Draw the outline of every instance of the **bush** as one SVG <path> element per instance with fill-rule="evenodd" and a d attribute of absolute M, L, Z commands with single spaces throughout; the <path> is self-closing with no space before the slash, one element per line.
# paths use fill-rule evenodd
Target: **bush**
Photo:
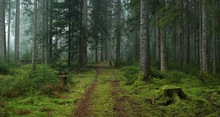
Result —
<path fill-rule="evenodd" d="M 0 62 L 0 74 L 4 74 L 5 75 L 10 73 L 10 69 L 9 65 L 6 64 L 8 63 Z"/>
<path fill-rule="evenodd" d="M 42 92 L 43 88 L 48 85 L 55 85 L 58 83 L 58 79 L 57 76 L 58 72 L 55 70 L 46 65 L 37 65 L 37 69 L 35 72 L 31 71 L 31 65 L 26 65 L 24 66 L 23 66 L 16 71 L 16 76 L 15 76 L 11 78 L 4 78 L 0 83 L 1 88 L 0 93 L 1 96 L 10 97 L 17 97 L 22 95 L 26 93 L 33 92 Z"/>
<path fill-rule="evenodd" d="M 131 66 L 123 68 L 125 79 L 126 77 L 126 84 L 128 85 L 132 85 L 138 77 L 139 72 L 139 68 L 134 66 Z"/>

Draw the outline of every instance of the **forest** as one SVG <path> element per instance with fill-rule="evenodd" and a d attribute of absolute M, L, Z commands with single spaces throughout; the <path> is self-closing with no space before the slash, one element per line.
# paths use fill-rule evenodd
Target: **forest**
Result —
<path fill-rule="evenodd" d="M 0 117 L 220 117 L 220 19 L 220 0 L 0 0 Z"/>

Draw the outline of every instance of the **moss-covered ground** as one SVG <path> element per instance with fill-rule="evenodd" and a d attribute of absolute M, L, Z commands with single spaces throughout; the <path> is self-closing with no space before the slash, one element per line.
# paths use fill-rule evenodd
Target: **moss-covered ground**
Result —
<path fill-rule="evenodd" d="M 124 116 L 120 114 L 122 113 L 126 116 L 135 117 L 160 117 L 162 116 L 169 117 L 173 116 L 178 117 L 220 117 L 220 81 L 218 75 L 212 75 L 208 74 L 202 77 L 190 75 L 183 72 L 173 71 L 161 72 L 155 69 L 152 69 L 151 78 L 147 81 L 143 81 L 143 79 L 139 77 L 138 66 L 123 67 L 119 69 L 107 67 L 105 65 L 89 68 L 86 70 L 74 70 L 68 73 L 68 85 L 61 87 L 65 90 L 55 90 L 49 91 L 45 88 L 49 89 L 53 86 L 47 85 L 42 87 L 43 92 L 39 91 L 25 91 L 26 93 L 14 96 L 9 93 L 11 95 L 5 95 L 4 89 L 13 92 L 15 91 L 1 85 L 0 110 L 0 117 L 18 117 L 22 116 L 27 117 L 64 117 L 73 116 L 75 112 L 80 106 L 80 102 L 86 95 L 88 89 L 93 85 L 94 81 L 97 83 L 95 88 L 88 103 L 91 116 L 98 117 L 107 117 Z M 16 75 L 0 75 L 0 80 L 6 82 L 5 79 L 10 79 L 11 82 L 16 81 L 15 78 L 20 77 L 24 77 L 29 75 L 26 70 L 26 67 L 15 69 Z M 43 77 L 40 74 L 39 77 Z"/>
<path fill-rule="evenodd" d="M 61 91 L 54 89 L 51 93 L 47 93 L 47 92 L 52 86 L 49 85 L 42 89 L 46 91 L 46 93 L 40 91 L 30 92 L 27 93 L 23 95 L 11 98 L 5 97 L 4 96 L 0 97 L 0 117 L 15 117 L 19 116 L 30 117 L 67 117 L 71 115 L 77 108 L 77 102 L 81 99 L 85 92 L 85 89 L 90 86 L 93 82 L 95 78 L 95 70 L 93 69 L 89 69 L 85 71 L 79 71 L 77 70 L 69 73 L 68 78 L 70 79 L 68 84 L 65 86 L 61 86 L 66 89 L 65 91 Z M 27 74 L 23 67 L 20 69 L 19 67 L 18 70 L 22 73 L 18 75 L 24 76 L 24 74 Z M 57 75 L 55 79 L 58 79 Z M 3 91 L 3 89 L 0 90 Z M 6 76 L 1 76 L 4 77 Z M 58 83 L 60 82 L 59 80 Z"/>

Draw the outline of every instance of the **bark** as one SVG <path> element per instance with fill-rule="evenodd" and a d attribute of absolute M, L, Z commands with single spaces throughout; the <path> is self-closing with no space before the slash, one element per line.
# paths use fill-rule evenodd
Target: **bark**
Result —
<path fill-rule="evenodd" d="M 201 47 L 202 51 L 201 49 L 202 53 L 202 73 L 204 73 L 208 72 L 208 66 L 207 61 L 208 63 L 207 50 L 207 20 L 206 5 L 206 0 L 203 0 L 202 7 L 202 49 Z"/>
<path fill-rule="evenodd" d="M 5 55 L 4 47 L 5 45 L 4 46 L 5 42 L 4 44 L 5 36 L 5 22 L 4 18 L 5 20 L 4 16 L 5 18 L 4 13 L 4 5 L 5 1 L 4 0 L 0 0 L 0 60 L 4 59 Z"/>
<path fill-rule="evenodd" d="M 71 59 L 72 55 L 71 57 L 72 53 L 72 49 L 71 51 L 72 47 L 72 42 L 71 37 L 72 39 L 71 35 L 72 27 L 71 23 L 72 15 L 71 16 L 72 9 L 70 5 L 69 10 L 69 25 L 68 23 L 69 27 L 68 38 L 68 61 L 67 61 L 69 68 L 71 65 Z"/>
<path fill-rule="evenodd" d="M 203 36 L 201 35 L 203 35 L 202 30 L 203 29 L 202 24 L 202 18 L 203 20 L 202 15 L 202 5 L 200 2 L 199 7 L 199 38 L 200 36 L 199 41 L 199 57 L 200 69 L 201 73 L 203 68 L 203 62 L 202 64 L 203 59 L 202 54 L 202 43 L 203 39 L 202 41 Z"/>
<path fill-rule="evenodd" d="M 19 60 L 19 42 L 20 38 L 19 40 L 20 32 L 20 0 L 16 0 L 16 22 L 15 26 L 16 24 L 15 33 L 15 62 Z"/>
<path fill-rule="evenodd" d="M 149 29 L 149 13 L 147 0 L 141 0 L 141 10 L 140 27 L 140 70 L 145 80 L 147 80 L 150 74 L 150 46 Z"/>
<path fill-rule="evenodd" d="M 87 0 L 83 0 L 83 12 L 82 25 L 82 29 L 83 27 L 82 32 L 83 36 L 81 48 L 81 63 L 80 63 L 82 68 L 85 68 L 87 63 L 87 37 L 88 39 L 87 33 L 87 29 L 88 25 L 87 23 L 88 11 Z"/>
<path fill-rule="evenodd" d="M 95 62 L 98 63 L 98 38 L 99 37 L 95 36 Z"/>
<path fill-rule="evenodd" d="M 104 60 L 104 41 L 105 40 L 101 39 L 101 52 L 100 61 L 103 62 Z"/>
<path fill-rule="evenodd" d="M 212 24 L 212 34 L 213 48 L 213 55 L 212 53 L 213 57 L 213 74 L 216 74 L 216 43 L 215 30 L 215 24 L 216 26 L 215 22 L 215 18 L 214 13 L 213 11 Z M 213 9 L 214 7 L 215 9 L 215 4 L 214 0 L 212 0 Z"/>
<path fill-rule="evenodd" d="M 183 16 L 183 0 L 181 0 L 181 8 L 180 23 L 180 33 L 179 31 L 180 35 L 179 33 L 180 38 L 179 36 L 180 39 L 179 44 L 180 42 L 180 47 L 179 52 L 180 56 L 179 54 L 180 58 L 180 67 L 182 70 L 183 64 L 183 45 L 184 31 Z"/>
<path fill-rule="evenodd" d="M 42 10 L 43 14 L 42 19 L 43 20 L 42 25 L 42 32 L 43 38 L 42 42 L 43 40 L 42 45 L 42 59 L 43 61 L 42 62 L 46 64 L 47 63 L 46 52 L 46 48 L 47 44 L 46 46 L 47 37 L 46 34 L 47 36 L 46 32 L 47 28 L 46 30 L 46 1 L 42 1 Z"/>
<path fill-rule="evenodd" d="M 165 71 L 166 69 L 166 32 L 164 27 L 163 27 L 161 28 L 160 29 L 161 34 L 160 47 L 160 58 L 161 56 L 160 63 L 160 69 L 161 71 Z"/>
<path fill-rule="evenodd" d="M 165 71 L 166 69 L 166 30 L 164 25 L 163 27 L 160 23 L 160 30 L 159 28 L 160 32 L 160 69 L 161 71 Z M 164 8 L 165 1 L 163 0 L 162 0 L 160 2 Z M 164 14 L 162 14 L 161 16 L 162 18 Z"/>
<path fill-rule="evenodd" d="M 190 25 L 190 21 L 189 12 L 190 8 L 189 1 L 187 0 L 186 1 L 185 5 L 186 3 L 187 5 L 187 9 L 186 7 L 187 11 L 186 9 L 187 23 L 187 29 L 186 34 L 187 32 L 186 45 L 186 56 L 185 54 L 186 58 L 186 64 L 189 64 L 190 62 L 190 34 L 191 30 Z"/>
<path fill-rule="evenodd" d="M 116 62 L 115 66 L 118 67 L 120 66 L 120 50 L 121 46 L 120 48 L 121 42 L 121 28 L 120 24 L 121 16 L 121 0 L 117 0 L 117 9 L 116 20 L 117 24 L 116 31 Z"/>
<path fill-rule="evenodd" d="M 160 67 L 160 34 L 159 21 L 159 17 L 157 13 L 156 18 L 156 66 L 157 64 L 159 69 Z"/>
<path fill-rule="evenodd" d="M 135 57 L 136 61 L 139 61 L 140 57 L 139 59 L 140 53 L 140 35 L 139 37 L 140 33 L 139 35 L 139 29 L 136 29 L 135 32 Z"/>
<path fill-rule="evenodd" d="M 32 70 L 35 71 L 36 69 L 36 56 L 37 42 L 37 24 L 38 26 L 37 22 L 38 24 L 37 19 L 37 13 L 38 15 L 37 8 L 37 0 L 34 0 L 34 30 L 33 28 L 34 32 L 33 44 L 32 49 Z"/>
<path fill-rule="evenodd" d="M 105 54 L 104 59 L 106 61 L 108 61 L 108 41 L 107 43 L 108 36 L 106 36 L 106 38 L 104 42 L 104 50 L 105 51 L 104 54 L 105 52 L 104 56 Z"/>
<path fill-rule="evenodd" d="M 53 53 L 52 55 L 53 51 L 52 46 L 52 41 L 53 35 L 52 35 L 53 21 L 53 5 L 52 0 L 50 0 L 50 7 L 49 5 L 50 9 L 49 7 L 50 11 L 49 19 L 50 17 L 49 21 L 50 19 L 49 24 L 49 31 L 51 32 L 49 32 L 48 47 L 48 58 L 50 63 L 51 63 L 53 58 Z"/>
<path fill-rule="evenodd" d="M 47 0 L 46 3 L 46 7 L 44 13 L 45 11 L 45 61 L 44 61 L 46 65 L 48 62 L 48 48 L 49 50 L 48 43 L 48 19 L 49 5 L 49 1 Z"/>
<path fill-rule="evenodd" d="M 10 34 L 11 28 L 10 30 L 11 26 L 10 28 L 11 24 L 11 0 L 8 0 L 8 8 L 9 6 L 8 11 L 8 37 L 7 50 L 7 56 L 9 59 L 10 55 Z"/>

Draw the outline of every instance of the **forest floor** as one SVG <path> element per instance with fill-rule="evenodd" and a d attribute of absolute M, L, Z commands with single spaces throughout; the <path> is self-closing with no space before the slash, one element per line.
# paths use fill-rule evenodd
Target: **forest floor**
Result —
<path fill-rule="evenodd" d="M 120 117 L 132 117 L 132 113 L 140 114 L 141 117 L 141 115 L 140 111 L 144 111 L 144 109 L 132 112 L 131 108 L 127 108 L 128 106 L 139 107 L 140 104 L 131 102 L 129 105 L 128 102 L 126 107 L 125 104 L 126 104 L 125 100 L 128 100 L 129 97 L 127 97 L 123 94 L 127 93 L 126 91 L 121 89 L 121 85 L 123 85 L 121 82 L 120 77 L 124 77 L 119 74 L 118 75 L 117 71 L 110 68 L 109 69 L 107 65 L 103 66 L 95 66 L 96 71 L 96 75 L 94 83 L 89 87 L 86 90 L 84 96 L 83 96 L 78 104 L 78 108 L 75 111 L 72 116 L 75 117 L 90 117 L 95 116 L 93 117 L 107 116 L 111 117 L 115 116 Z"/>
<path fill-rule="evenodd" d="M 20 95 L 18 91 L 25 91 L 24 88 L 29 87 L 28 81 L 24 79 L 15 80 L 19 77 L 23 78 L 26 74 L 28 77 L 27 70 L 30 69 L 31 65 L 23 66 L 15 69 L 16 78 L 11 75 L 0 75 L 0 88 L 1 95 L 6 93 L 4 93 L 8 87 L 8 92 L 6 96 L 0 96 L 0 117 L 70 117 L 140 117 L 162 117 L 178 116 L 185 117 L 220 117 L 220 82 L 218 75 L 214 76 L 209 75 L 203 78 L 196 77 L 179 71 L 171 70 L 164 73 L 152 68 L 151 78 L 147 82 L 139 77 L 139 70 L 138 66 L 125 66 L 121 68 L 117 68 L 109 67 L 107 63 L 102 63 L 100 64 L 92 65 L 85 69 L 75 69 L 68 74 L 68 83 L 64 87 L 60 84 L 54 85 L 56 86 L 47 85 L 37 92 L 30 92 Z M 42 72 L 45 68 L 38 67 L 39 73 L 37 75 L 51 77 L 52 70 L 46 74 Z M 36 78 L 38 82 L 40 77 Z"/>

